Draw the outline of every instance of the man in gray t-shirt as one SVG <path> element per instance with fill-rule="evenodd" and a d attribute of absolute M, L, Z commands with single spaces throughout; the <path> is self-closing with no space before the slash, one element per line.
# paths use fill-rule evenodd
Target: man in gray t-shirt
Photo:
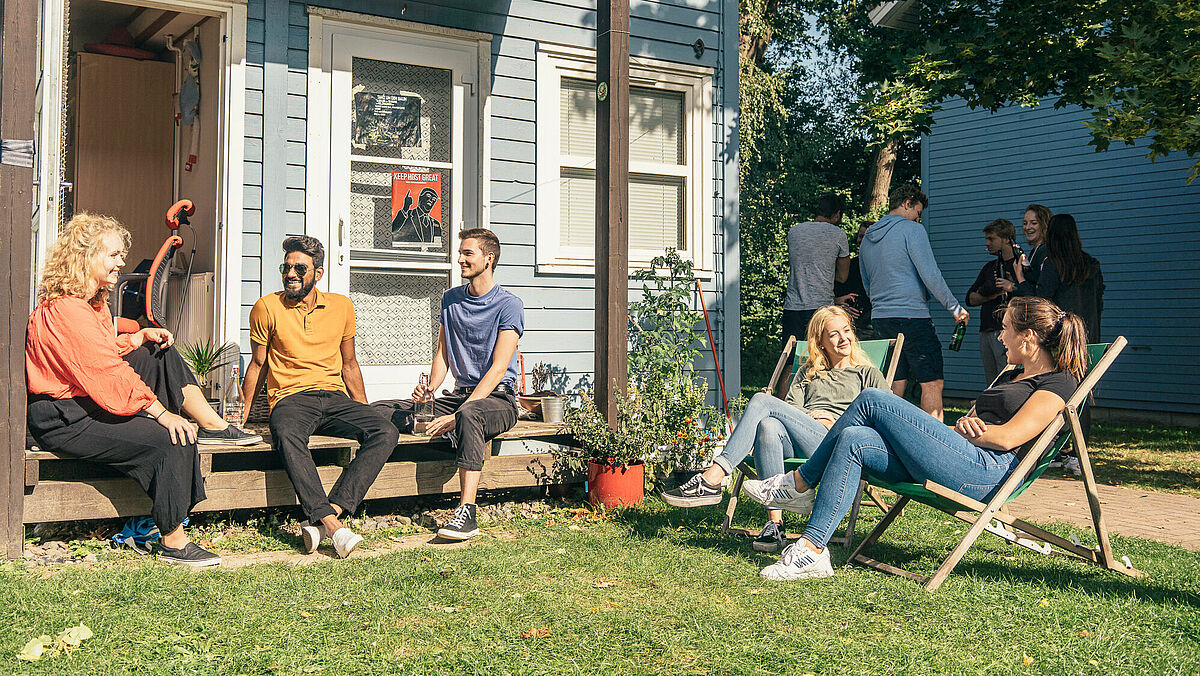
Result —
<path fill-rule="evenodd" d="M 805 340 L 808 322 L 817 308 L 834 304 L 833 281 L 845 282 L 848 277 L 850 258 L 847 234 L 840 227 L 844 205 L 842 199 L 836 195 L 826 194 L 819 199 L 815 220 L 792 226 L 787 237 L 790 268 L 786 296 L 783 308 L 783 343 L 793 334 L 800 340 Z"/>

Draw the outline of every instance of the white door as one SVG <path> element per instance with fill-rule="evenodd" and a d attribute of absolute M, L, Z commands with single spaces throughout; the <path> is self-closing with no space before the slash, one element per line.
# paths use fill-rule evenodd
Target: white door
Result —
<path fill-rule="evenodd" d="M 432 360 L 442 293 L 461 280 L 454 259 L 458 231 L 479 223 L 478 140 L 477 45 L 456 46 L 444 40 L 396 31 L 385 36 L 332 30 L 325 41 L 330 69 L 329 261 L 326 266 L 330 290 L 348 295 L 356 305 L 357 354 L 370 400 L 407 397 Z"/>

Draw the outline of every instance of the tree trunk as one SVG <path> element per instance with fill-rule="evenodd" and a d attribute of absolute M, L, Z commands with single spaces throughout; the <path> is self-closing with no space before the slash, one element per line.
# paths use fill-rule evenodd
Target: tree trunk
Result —
<path fill-rule="evenodd" d="M 890 189 L 899 147 L 899 140 L 892 139 L 878 149 L 872 169 L 872 174 L 870 178 L 870 200 L 867 211 L 872 212 L 880 206 L 887 206 Z"/>
<path fill-rule="evenodd" d="M 739 3 L 740 8 L 739 49 L 740 63 L 744 66 L 752 65 L 762 68 L 765 53 L 773 38 L 773 28 L 769 19 L 777 14 L 780 0 L 760 0 L 756 2 L 747 2 L 743 0 Z"/>

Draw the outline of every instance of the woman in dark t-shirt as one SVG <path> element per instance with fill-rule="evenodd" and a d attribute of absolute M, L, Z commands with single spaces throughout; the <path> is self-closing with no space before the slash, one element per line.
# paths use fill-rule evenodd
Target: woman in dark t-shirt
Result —
<path fill-rule="evenodd" d="M 798 471 L 759 481 L 745 482 L 747 495 L 768 507 L 813 514 L 801 539 L 784 550 L 781 560 L 761 571 L 764 578 L 782 580 L 828 577 L 833 574 L 826 543 L 851 506 L 863 471 L 884 481 L 922 483 L 928 479 L 982 502 L 989 499 L 1027 451 L 1027 445 L 1054 420 L 1078 385 L 1086 365 L 1085 329 L 1081 319 L 1043 298 L 1021 297 L 1011 300 L 1003 318 L 1000 339 L 1006 348 L 1009 363 L 1016 366 L 978 397 L 976 409 L 950 427 L 893 394 L 875 389 L 865 389 L 832 427 L 818 448 Z"/>

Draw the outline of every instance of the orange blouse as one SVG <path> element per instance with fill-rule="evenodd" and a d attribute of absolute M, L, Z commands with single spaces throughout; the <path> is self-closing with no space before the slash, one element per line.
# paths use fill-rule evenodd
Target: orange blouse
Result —
<path fill-rule="evenodd" d="M 129 334 L 116 335 L 107 305 L 97 308 L 80 298 L 65 297 L 37 304 L 29 320 L 26 342 L 26 365 L 28 393 L 46 395 L 58 399 L 87 396 L 102 408 L 116 415 L 131 416 L 145 409 L 156 401 L 156 396 L 122 357 L 134 349 Z"/>

